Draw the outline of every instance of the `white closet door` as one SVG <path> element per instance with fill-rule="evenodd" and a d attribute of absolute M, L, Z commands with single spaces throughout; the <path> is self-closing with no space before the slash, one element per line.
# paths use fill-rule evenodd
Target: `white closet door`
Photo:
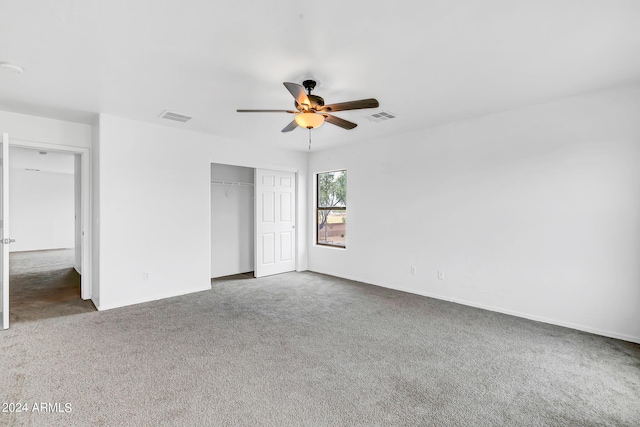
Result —
<path fill-rule="evenodd" d="M 256 169 L 255 178 L 255 218 L 256 222 L 255 235 L 255 277 L 260 277 L 287 272 L 295 270 L 296 246 L 296 196 L 295 173 L 260 169 Z"/>

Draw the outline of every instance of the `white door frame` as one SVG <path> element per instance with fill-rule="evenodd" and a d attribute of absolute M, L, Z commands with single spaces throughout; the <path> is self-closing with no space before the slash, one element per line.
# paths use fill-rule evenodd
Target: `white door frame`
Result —
<path fill-rule="evenodd" d="M 91 245 L 92 243 L 90 221 L 91 217 L 90 213 L 91 201 L 91 183 L 90 174 L 91 154 L 89 148 L 70 146 L 10 138 L 10 147 L 16 147 L 74 154 L 80 155 L 81 169 L 81 174 L 80 178 L 81 188 L 81 245 L 81 298 L 87 300 L 92 298 L 92 268 Z M 78 178 L 74 176 L 74 180 Z"/>
<path fill-rule="evenodd" d="M 2 241 L 0 250 L 1 277 L 0 276 L 2 299 L 2 312 L 1 329 L 5 330 L 9 328 L 10 317 L 9 314 L 10 307 L 9 298 L 10 289 L 9 276 L 9 244 L 11 243 L 10 234 L 9 202 L 9 138 L 8 133 L 3 133 L 1 136 L 2 151 L 1 149 L 1 169 L 0 173 L 2 182 L 1 187 L 1 211 L 0 215 L 2 223 Z"/>

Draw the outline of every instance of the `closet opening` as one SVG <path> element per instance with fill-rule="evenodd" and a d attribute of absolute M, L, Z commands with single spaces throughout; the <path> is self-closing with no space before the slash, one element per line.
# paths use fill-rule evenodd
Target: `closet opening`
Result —
<path fill-rule="evenodd" d="M 254 278 L 254 255 L 254 214 L 255 210 L 254 195 L 254 185 L 255 169 L 246 167 L 212 163 L 211 168 L 211 278 L 219 278 L 233 276 L 240 278 Z"/>

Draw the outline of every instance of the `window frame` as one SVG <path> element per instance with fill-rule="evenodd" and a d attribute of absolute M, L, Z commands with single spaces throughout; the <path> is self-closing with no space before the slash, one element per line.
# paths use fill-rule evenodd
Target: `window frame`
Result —
<path fill-rule="evenodd" d="M 319 217 L 320 211 L 342 211 L 346 213 L 347 209 L 346 202 L 345 200 L 345 206 L 328 207 L 320 206 L 320 176 L 324 174 L 330 173 L 343 172 L 346 177 L 347 171 L 347 168 L 339 169 L 320 172 L 316 173 L 315 184 L 315 190 L 316 194 L 315 201 L 315 218 L 314 222 L 315 226 L 315 244 L 319 246 L 342 249 L 346 249 L 346 239 L 344 244 L 336 244 L 324 243 L 319 241 Z"/>

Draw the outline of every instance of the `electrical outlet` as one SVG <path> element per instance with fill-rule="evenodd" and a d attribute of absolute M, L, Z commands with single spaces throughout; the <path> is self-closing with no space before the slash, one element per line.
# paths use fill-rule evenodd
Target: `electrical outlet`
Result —
<path fill-rule="evenodd" d="M 411 275 L 415 275 L 417 274 L 417 270 L 415 266 L 411 266 L 410 272 L 411 270 Z"/>
<path fill-rule="evenodd" d="M 438 278 L 439 280 L 443 280 L 445 279 L 444 272 L 443 270 L 438 270 Z"/>
<path fill-rule="evenodd" d="M 148 281 L 146 280 L 150 280 L 150 273 L 148 272 L 144 272 L 143 275 L 143 280 Z"/>

